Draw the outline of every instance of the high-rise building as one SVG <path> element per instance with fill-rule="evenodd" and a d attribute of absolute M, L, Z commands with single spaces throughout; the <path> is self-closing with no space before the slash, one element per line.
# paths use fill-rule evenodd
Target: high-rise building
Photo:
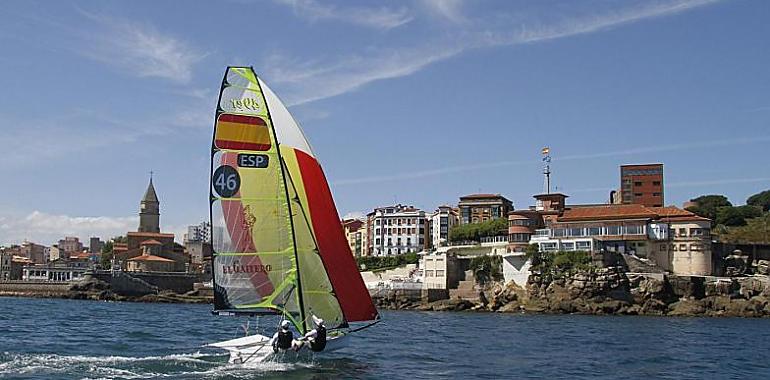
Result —
<path fill-rule="evenodd" d="M 408 206 L 399 204 L 395 205 L 377 208 L 367 215 L 367 227 L 369 232 L 368 251 L 373 256 L 385 256 L 403 254 L 411 252 L 419 252 L 425 250 L 429 239 L 427 219 L 424 211 Z"/>
<path fill-rule="evenodd" d="M 66 237 L 58 241 L 58 248 L 62 251 L 66 253 L 65 257 L 68 257 L 70 253 L 78 253 L 82 252 L 83 248 L 83 244 L 80 242 L 78 237 Z"/>
<path fill-rule="evenodd" d="M 431 216 L 431 241 L 433 249 L 445 245 L 448 241 L 449 237 L 448 235 L 451 228 L 459 223 L 458 213 L 450 206 L 443 205 L 438 207 L 436 211 Z"/>
<path fill-rule="evenodd" d="M 89 252 L 93 254 L 100 254 L 102 249 L 103 248 L 105 243 L 98 237 L 91 237 L 89 241 Z"/>
<path fill-rule="evenodd" d="M 638 204 L 650 207 L 663 207 L 664 203 L 663 170 L 663 164 L 643 164 L 639 165 L 623 165 L 620 167 L 621 173 L 621 204 Z"/>
<path fill-rule="evenodd" d="M 185 237 L 185 241 L 196 242 L 194 241 L 206 242 L 210 242 L 212 235 L 212 225 L 208 222 L 204 221 L 197 225 L 188 226 L 188 231 Z"/>

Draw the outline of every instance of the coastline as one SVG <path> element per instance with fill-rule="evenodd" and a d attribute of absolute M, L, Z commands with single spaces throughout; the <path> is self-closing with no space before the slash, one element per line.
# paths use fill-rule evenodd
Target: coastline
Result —
<path fill-rule="evenodd" d="M 763 275 L 740 277 L 714 283 L 705 283 L 691 279 L 624 273 L 621 268 L 610 267 L 588 272 L 583 271 L 549 281 L 545 281 L 537 275 L 533 275 L 525 288 L 512 284 L 491 283 L 478 289 L 478 297 L 471 299 L 454 298 L 433 301 L 411 298 L 396 291 L 373 298 L 377 308 L 388 310 L 440 311 L 546 314 L 621 315 L 770 318 L 770 277 Z M 98 282 L 88 282 L 69 286 L 68 290 L 44 290 L 40 289 L 17 291 L 0 290 L 0 297 L 50 298 L 126 302 L 209 304 L 213 302 L 212 295 L 196 291 L 180 294 L 169 291 L 151 294 L 129 296 L 113 293 L 107 284 Z"/>

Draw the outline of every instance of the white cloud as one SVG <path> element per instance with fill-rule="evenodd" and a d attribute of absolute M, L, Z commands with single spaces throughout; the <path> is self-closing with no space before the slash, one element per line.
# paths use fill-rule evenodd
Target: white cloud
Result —
<path fill-rule="evenodd" d="M 336 20 L 343 21 L 354 24 L 379 29 L 392 29 L 410 22 L 413 18 L 410 14 L 409 9 L 402 7 L 395 9 L 383 6 L 375 8 L 351 7 L 339 7 L 322 3 L 316 0 L 274 0 L 278 3 L 292 7 L 295 13 L 312 21 L 319 20 Z"/>
<path fill-rule="evenodd" d="M 576 16 L 550 17 L 553 21 L 523 22 L 519 21 L 490 24 L 482 20 L 474 24 L 459 28 L 453 34 L 432 40 L 421 46 L 389 48 L 368 48 L 364 54 L 351 54 L 338 58 L 301 61 L 276 54 L 269 56 L 263 64 L 269 81 L 280 85 L 289 105 L 298 105 L 348 93 L 375 81 L 408 76 L 434 63 L 449 59 L 469 50 L 531 43 L 595 32 L 646 19 L 671 15 L 715 2 L 720 0 L 678 0 L 672 1 L 656 2 L 588 15 Z M 437 7 L 451 13 L 460 4 L 438 3 Z M 521 20 L 518 15 L 514 20 Z"/>
<path fill-rule="evenodd" d="M 422 0 L 423 3 L 429 11 L 432 14 L 455 23 L 463 23 L 467 21 L 467 19 L 463 14 L 463 0 Z"/>
<path fill-rule="evenodd" d="M 65 236 L 78 236 L 83 241 L 92 236 L 100 236 L 103 240 L 120 235 L 124 235 L 128 231 L 136 230 L 138 223 L 138 216 L 124 217 L 90 216 L 86 217 L 50 214 L 36 210 L 21 218 L 5 217 L 0 217 L 0 244 L 18 243 L 27 240 L 46 245 L 52 244 Z"/>
<path fill-rule="evenodd" d="M 365 219 L 366 215 L 364 212 L 360 211 L 352 211 L 347 213 L 341 218 L 346 220 L 349 219 L 357 219 L 361 220 Z"/>
<path fill-rule="evenodd" d="M 81 242 L 87 242 L 89 237 L 96 236 L 105 241 L 116 236 L 123 236 L 130 231 L 136 231 L 139 221 L 139 216 L 116 217 L 102 216 L 79 216 L 59 215 L 42 212 L 36 210 L 25 216 L 20 217 L 0 216 L 0 245 L 18 244 L 26 240 L 45 245 L 51 245 L 66 236 L 75 236 L 80 238 Z M 181 243 L 184 235 L 187 231 L 187 226 L 170 225 L 161 227 L 163 233 L 174 233 L 176 241 Z"/>
<path fill-rule="evenodd" d="M 110 17 L 84 12 L 80 12 L 101 26 L 102 30 L 82 36 L 84 42 L 78 52 L 90 58 L 127 71 L 139 77 L 158 77 L 181 83 L 188 83 L 192 77 L 193 65 L 206 56 L 181 40 L 161 32 L 151 25 L 144 25 Z"/>

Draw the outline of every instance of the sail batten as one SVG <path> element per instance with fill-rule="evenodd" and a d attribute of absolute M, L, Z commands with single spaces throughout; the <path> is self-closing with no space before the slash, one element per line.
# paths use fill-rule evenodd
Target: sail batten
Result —
<path fill-rule="evenodd" d="M 228 67 L 220 92 L 213 138 L 210 195 L 214 255 L 213 262 L 215 297 L 215 312 L 258 314 L 268 310 L 282 314 L 303 332 L 310 326 L 309 315 L 322 317 L 330 328 L 346 327 L 349 322 L 373 320 L 378 316 L 357 269 L 340 224 L 327 182 L 304 134 L 281 101 L 256 75 L 251 68 Z"/>

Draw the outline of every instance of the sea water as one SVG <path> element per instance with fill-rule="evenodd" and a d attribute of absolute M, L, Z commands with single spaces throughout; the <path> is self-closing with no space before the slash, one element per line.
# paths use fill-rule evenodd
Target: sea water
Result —
<path fill-rule="evenodd" d="M 347 348 L 298 363 L 263 363 L 247 366 L 228 364 L 226 353 L 203 346 L 209 343 L 242 336 L 245 318 L 212 316 L 209 305 L 153 304 L 44 299 L 0 298 L 0 378 L 5 379 L 319 379 L 522 379 L 527 378 L 614 379 L 657 378 L 678 379 L 757 378 L 770 376 L 770 320 L 759 319 L 602 316 L 494 314 L 490 313 L 384 312 L 382 322 L 351 337 Z M 279 320 L 269 317 L 249 321 L 249 330 L 272 334 Z"/>

